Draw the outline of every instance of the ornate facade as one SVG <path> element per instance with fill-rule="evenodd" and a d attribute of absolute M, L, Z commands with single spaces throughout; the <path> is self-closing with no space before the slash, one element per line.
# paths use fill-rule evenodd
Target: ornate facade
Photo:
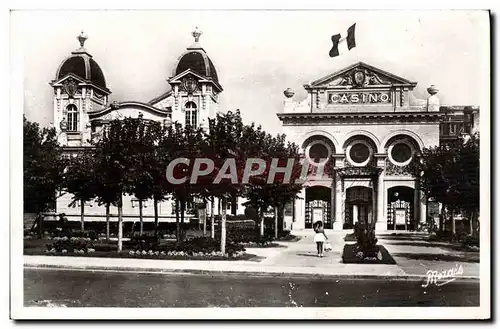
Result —
<path fill-rule="evenodd" d="M 59 66 L 55 78 L 50 84 L 54 91 L 54 120 L 59 142 L 69 154 L 90 145 L 90 140 L 98 135 L 105 124 L 114 119 L 140 116 L 147 120 L 153 120 L 168 124 L 176 121 L 182 124 L 208 129 L 208 118 L 214 117 L 218 109 L 219 97 L 223 90 L 219 82 L 215 66 L 199 42 L 202 32 L 197 29 L 192 34 L 194 41 L 178 59 L 171 75 L 167 80 L 170 88 L 164 93 L 146 103 L 137 101 L 109 102 L 111 91 L 107 87 L 103 71 L 85 47 L 87 36 L 82 32 L 77 38 L 81 46 L 74 51 Z M 69 219 L 76 219 L 80 213 L 79 208 L 69 208 L 72 196 L 67 193 L 57 200 L 56 209 L 58 213 L 65 213 Z M 123 201 L 124 220 L 137 220 L 139 215 L 138 202 L 133 196 L 125 195 Z M 160 221 L 175 220 L 175 210 L 171 200 L 159 204 Z M 90 220 L 104 220 L 105 208 L 93 203 L 85 208 L 86 217 Z M 145 201 L 143 212 L 146 220 L 151 219 L 153 215 L 152 202 Z M 240 204 L 232 202 L 229 206 L 232 213 L 243 213 L 244 207 Z M 190 218 L 197 214 L 193 211 L 188 209 L 186 216 Z M 111 214 L 116 216 L 118 210 L 112 207 Z"/>
<path fill-rule="evenodd" d="M 308 179 L 299 197 L 286 215 L 293 229 L 309 229 L 318 220 L 323 221 L 327 229 L 339 230 L 352 228 L 357 221 L 374 224 L 377 231 L 394 230 L 416 230 L 427 221 L 427 200 L 418 190 L 418 179 L 411 168 L 423 148 L 438 145 L 443 134 L 443 122 L 447 120 L 463 127 L 476 122 L 472 119 L 466 121 L 458 113 L 450 118 L 449 107 L 440 106 L 437 87 L 432 86 L 427 89 L 429 96 L 426 100 L 417 100 L 411 95 L 416 83 L 364 63 L 360 62 L 304 86 L 309 95 L 302 101 L 293 101 L 294 91 L 289 88 L 285 91 L 284 111 L 278 115 L 288 139 L 300 145 L 306 157 L 317 166 L 328 163 L 335 169 L 321 179 Z M 454 107 L 457 112 L 475 114 L 478 121 L 478 107 Z"/>

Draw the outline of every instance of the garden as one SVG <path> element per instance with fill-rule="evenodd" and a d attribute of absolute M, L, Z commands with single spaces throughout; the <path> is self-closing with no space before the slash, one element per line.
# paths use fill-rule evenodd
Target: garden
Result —
<path fill-rule="evenodd" d="M 45 231 L 41 239 L 33 232 L 26 230 L 24 241 L 24 255 L 76 256 L 97 257 L 192 260 L 246 260 L 256 257 L 246 248 L 281 248 L 285 247 L 275 241 L 296 241 L 300 238 L 293 235 L 288 231 L 278 231 L 278 239 L 275 239 L 274 228 L 269 226 L 264 235 L 260 235 L 259 227 L 252 221 L 228 221 L 227 229 L 225 254 L 220 251 L 220 232 L 216 231 L 215 238 L 203 235 L 196 225 L 185 223 L 181 227 L 183 239 L 178 241 L 176 237 L 176 223 L 169 223 L 161 222 L 158 226 L 158 233 L 155 237 L 152 225 L 143 225 L 145 234 L 139 235 L 133 222 L 125 222 L 123 248 L 121 252 L 117 252 L 117 236 L 112 233 L 109 240 L 105 237 L 106 222 L 85 222 L 87 229 L 83 233 L 78 230 L 79 222 L 68 222 L 63 225 L 58 221 L 45 221 L 44 225 Z M 267 222 L 272 221 L 269 217 Z M 109 224 L 117 224 L 113 222 Z"/>

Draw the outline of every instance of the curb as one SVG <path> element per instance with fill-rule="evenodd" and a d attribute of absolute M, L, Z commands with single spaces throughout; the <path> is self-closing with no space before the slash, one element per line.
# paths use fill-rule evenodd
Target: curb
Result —
<path fill-rule="evenodd" d="M 40 264 L 34 264 L 24 263 L 24 269 L 70 270 L 93 271 L 127 272 L 130 273 L 143 273 L 179 275 L 183 274 L 192 275 L 210 275 L 233 276 L 244 275 L 248 276 L 281 278 L 285 275 L 290 278 L 319 278 L 342 279 L 381 279 L 392 280 L 415 281 L 422 281 L 426 280 L 426 275 L 421 275 L 408 274 L 400 275 L 391 275 L 383 274 L 379 275 L 371 274 L 364 275 L 356 274 L 350 275 L 340 274 L 308 273 L 280 271 L 271 272 L 267 272 L 251 270 L 227 270 L 205 269 L 174 269 L 152 268 L 131 268 L 112 266 L 80 266 L 62 265 Z M 458 276 L 456 280 L 470 280 L 479 281 L 480 277 L 468 276 Z"/>

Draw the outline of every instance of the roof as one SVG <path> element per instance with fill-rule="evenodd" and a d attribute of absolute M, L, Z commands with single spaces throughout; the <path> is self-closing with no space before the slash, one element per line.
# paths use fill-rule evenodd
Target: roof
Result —
<path fill-rule="evenodd" d="M 214 65 L 212 61 L 208 56 L 205 51 L 201 48 L 194 49 L 189 47 L 188 50 L 180 56 L 178 62 L 172 76 L 176 76 L 189 69 L 194 72 L 205 77 L 210 78 L 214 81 L 218 83 L 218 76 Z"/>
<path fill-rule="evenodd" d="M 80 48 L 72 52 L 70 56 L 65 59 L 60 65 L 57 71 L 55 80 L 57 81 L 62 79 L 68 75 L 73 74 L 85 81 L 107 90 L 104 74 L 98 63 L 94 60 L 92 56 L 84 47 L 84 43 L 87 38 L 83 33 L 78 38 L 80 42 Z"/>

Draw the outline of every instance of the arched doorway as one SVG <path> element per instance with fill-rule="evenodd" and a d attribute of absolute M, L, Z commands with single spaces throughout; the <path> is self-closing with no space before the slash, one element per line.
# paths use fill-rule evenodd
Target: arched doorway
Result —
<path fill-rule="evenodd" d="M 397 186 L 388 189 L 387 219 L 387 230 L 415 230 L 414 211 L 415 190 L 413 188 L 402 186 Z"/>
<path fill-rule="evenodd" d="M 322 221 L 325 229 L 332 229 L 331 198 L 331 189 L 323 186 L 314 186 L 306 188 L 306 198 L 305 221 L 305 229 L 313 228 L 313 224 L 318 221 Z"/>
<path fill-rule="evenodd" d="M 368 187 L 363 187 L 358 186 L 354 187 L 346 188 L 345 216 L 344 229 L 349 229 L 353 228 L 354 224 L 357 222 L 369 224 L 373 223 L 373 210 L 372 189 Z"/>

